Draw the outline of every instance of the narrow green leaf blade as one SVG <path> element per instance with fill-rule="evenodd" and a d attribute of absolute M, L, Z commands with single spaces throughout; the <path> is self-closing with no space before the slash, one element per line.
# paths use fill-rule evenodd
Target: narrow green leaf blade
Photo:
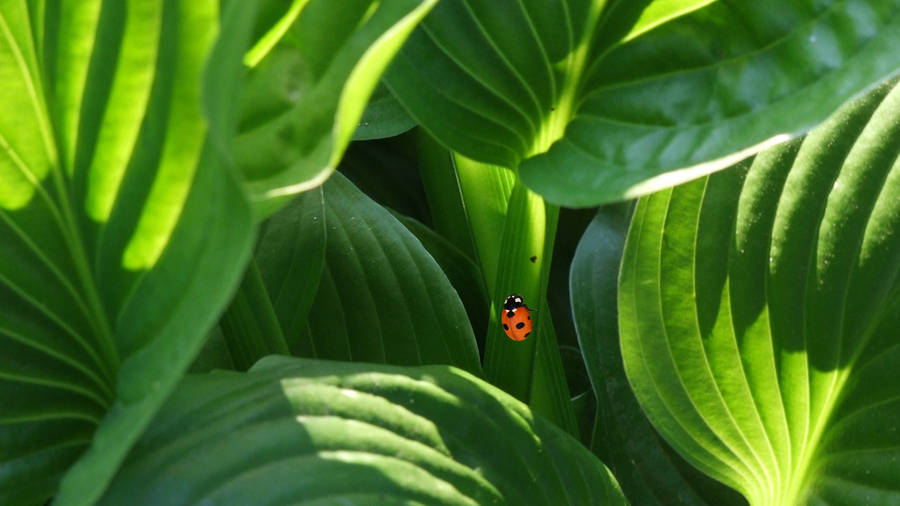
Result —
<path fill-rule="evenodd" d="M 144 436 L 101 504 L 183 504 L 312 503 L 484 505 L 488 504 L 543 505 L 627 504 L 608 470 L 579 443 L 505 393 L 458 369 L 442 366 L 408 368 L 269 357 L 246 373 L 225 373 L 188 377 Z"/>
<path fill-rule="evenodd" d="M 896 330 L 900 288 L 900 87 L 888 83 L 846 105 L 803 140 L 765 151 L 752 161 L 724 172 L 641 200 L 629 233 L 619 286 L 620 325 L 625 369 L 640 402 L 657 429 L 687 460 L 708 474 L 742 492 L 752 504 L 892 504 L 900 500 L 898 440 L 893 421 L 900 418 L 895 369 L 900 366 Z"/>
<path fill-rule="evenodd" d="M 519 183 L 512 172 L 497 166 L 486 166 L 454 154 L 455 167 L 463 200 L 467 209 L 478 257 L 492 303 L 489 325 L 485 342 L 484 365 L 486 379 L 521 400 L 527 401 L 532 408 L 574 435 L 579 434 L 558 349 L 556 335 L 546 300 L 547 288 L 559 209 L 547 203 Z M 534 326 L 533 335 L 523 341 L 515 342 L 507 337 L 500 324 L 500 309 L 506 297 L 512 293 L 522 294 L 527 305 L 535 310 L 531 315 Z"/>

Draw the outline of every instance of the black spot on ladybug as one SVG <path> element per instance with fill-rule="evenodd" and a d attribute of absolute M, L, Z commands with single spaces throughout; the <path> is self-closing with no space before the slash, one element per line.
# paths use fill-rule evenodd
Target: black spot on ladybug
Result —
<path fill-rule="evenodd" d="M 513 310 L 511 310 L 507 312 L 507 317 L 511 318 L 512 317 L 515 315 L 515 311 Z"/>
<path fill-rule="evenodd" d="M 530 259 L 531 262 L 534 263 L 536 262 L 537 258 L 537 256 L 531 256 Z"/>
<path fill-rule="evenodd" d="M 507 324 L 503 324 L 504 331 L 505 330 L 509 330 L 509 328 Z"/>
<path fill-rule="evenodd" d="M 531 320 L 531 317 L 529 316 L 526 318 L 529 320 Z"/>
<path fill-rule="evenodd" d="M 530 331 L 528 332 L 524 335 L 524 337 L 528 337 L 529 336 L 531 332 Z"/>
<path fill-rule="evenodd" d="M 516 328 L 519 329 L 525 328 L 523 327 L 525 326 L 524 322 L 519 322 L 516 324 Z"/>

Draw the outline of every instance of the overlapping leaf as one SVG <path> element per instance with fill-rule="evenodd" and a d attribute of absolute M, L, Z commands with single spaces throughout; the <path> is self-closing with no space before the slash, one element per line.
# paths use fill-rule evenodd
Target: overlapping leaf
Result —
<path fill-rule="evenodd" d="M 616 290 L 628 221 L 627 208 L 606 208 L 600 210 L 584 234 L 572 263 L 570 282 L 573 316 L 577 327 L 580 346 L 597 400 L 596 418 L 590 448 L 610 467 L 631 503 L 650 506 L 667 504 L 720 506 L 746 504 L 741 495 L 694 470 L 662 441 L 642 411 L 628 383 L 622 362 L 617 321 Z"/>
<path fill-rule="evenodd" d="M 586 206 L 641 195 L 723 168 L 754 152 L 817 124 L 847 99 L 900 69 L 900 4 L 897 0 L 724 2 L 707 0 L 605 1 L 581 0 L 448 0 L 440 3 L 404 47 L 387 76 L 387 82 L 417 122 L 452 149 L 480 161 L 518 169 L 525 184 L 551 202 L 573 206 Z"/>
<path fill-rule="evenodd" d="M 388 2 L 369 0 L 344 0 L 337 9 L 331 0 L 294 0 L 288 7 L 275 5 L 273 12 L 283 14 L 248 54 L 247 63 L 252 66 L 243 100 L 239 134 L 234 141 L 238 162 L 256 199 L 266 200 L 299 193 L 319 185 L 334 171 L 355 131 L 369 99 L 387 65 L 416 25 L 435 4 L 437 0 L 395 0 Z M 261 212 L 268 214 L 276 208 L 278 201 L 259 204 Z"/>
<path fill-rule="evenodd" d="M 485 378 L 527 403 L 536 411 L 576 435 L 578 430 L 571 403 L 554 330 L 546 304 L 545 296 L 559 208 L 546 205 L 540 198 L 516 182 L 515 175 L 501 167 L 486 166 L 452 153 L 432 142 L 425 142 L 420 146 L 428 154 L 422 167 L 429 200 L 438 205 L 436 217 L 443 213 L 452 218 L 439 222 L 465 245 L 470 234 L 482 274 L 493 304 L 485 344 Z M 513 342 L 505 335 L 499 322 L 499 308 L 506 296 L 513 292 L 520 293 L 536 312 L 532 315 L 536 329 L 533 337 L 521 342 Z"/>
<path fill-rule="evenodd" d="M 431 364 L 450 364 L 478 374 L 480 367 L 474 336 L 460 298 L 439 266 L 415 237 L 385 209 L 371 200 L 340 174 L 335 174 L 323 188 L 323 198 L 305 196 L 272 217 L 257 250 L 262 276 L 292 352 L 302 356 L 336 360 L 361 361 L 406 365 Z"/>
<path fill-rule="evenodd" d="M 249 253 L 252 235 L 250 210 L 236 179 L 210 143 L 201 94 L 204 70 L 220 29 L 220 20 L 230 23 L 232 51 L 219 51 L 219 57 L 241 61 L 242 20 L 252 16 L 252 5 L 244 3 L 220 14 L 218 2 L 112 1 L 39 2 L 12 0 L 0 3 L 0 345 L 4 349 L 0 365 L 0 501 L 5 504 L 39 504 L 57 491 L 63 472 L 84 452 L 63 480 L 55 504 L 87 504 L 100 493 L 128 449 L 189 364 L 237 280 Z"/>
<path fill-rule="evenodd" d="M 900 310 L 900 87 L 885 85 L 843 108 L 803 140 L 761 153 L 753 162 L 641 200 L 629 233 L 619 286 L 619 319 L 626 372 L 640 402 L 657 429 L 685 458 L 706 473 L 742 492 L 754 504 L 896 504 L 900 499 L 900 404 L 898 375 L 900 348 L 897 338 Z"/>
<path fill-rule="evenodd" d="M 410 130 L 415 126 L 415 122 L 391 93 L 385 85 L 379 84 L 372 94 L 353 135 L 352 140 L 356 141 L 378 139 L 396 136 Z"/>
<path fill-rule="evenodd" d="M 579 443 L 505 393 L 460 370 L 444 366 L 407 368 L 271 357 L 259 362 L 249 373 L 225 373 L 188 377 L 135 448 L 101 504 L 268 504 L 273 503 L 348 504 L 545 505 L 613 505 L 626 503 L 608 469 Z"/>

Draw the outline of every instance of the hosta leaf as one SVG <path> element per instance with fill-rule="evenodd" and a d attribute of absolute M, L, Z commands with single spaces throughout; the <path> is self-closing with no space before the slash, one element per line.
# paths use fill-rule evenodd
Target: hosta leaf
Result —
<path fill-rule="evenodd" d="M 295 227 L 306 227 L 316 234 L 321 233 L 314 224 L 323 218 L 325 223 L 324 256 L 317 290 L 306 315 L 301 313 L 309 291 L 309 283 L 291 282 L 294 276 L 276 267 L 263 267 L 263 277 L 271 294 L 288 343 L 295 354 L 324 359 L 373 362 L 406 365 L 433 364 L 450 364 L 476 373 L 480 372 L 478 353 L 470 324 L 458 295 L 439 266 L 422 245 L 391 213 L 371 200 L 340 174 L 335 174 L 324 186 L 324 215 L 299 215 Z M 270 223 L 258 250 L 258 257 L 265 252 L 271 260 L 279 257 L 279 235 L 273 235 Z M 314 263 L 320 260 L 296 253 L 306 251 L 298 248 L 291 256 L 290 269 L 303 269 L 304 262 Z M 288 219 L 282 215 L 292 212 L 290 206 L 273 216 L 284 230 L 291 230 Z M 267 260 L 259 265 L 271 265 Z"/>
<path fill-rule="evenodd" d="M 218 51 L 218 58 L 240 61 L 244 18 L 252 17 L 252 3 L 233 3 L 230 11 L 220 14 L 218 1 L 76 1 L 42 2 L 0 1 L 0 232 L 0 405 L 0 504 L 40 504 L 59 489 L 54 505 L 90 504 L 102 491 L 116 467 L 190 363 L 238 279 L 253 239 L 250 209 L 233 173 L 210 143 L 202 93 L 206 64 L 224 19 L 232 51 Z M 212 107 L 208 113 L 223 119 L 227 114 Z M 61 475 L 78 458 L 61 483 Z"/>
<path fill-rule="evenodd" d="M 238 161 L 257 199 L 269 199 L 299 193 L 319 185 L 332 173 L 351 139 L 363 113 L 367 102 L 387 65 L 414 27 L 433 6 L 437 0 L 396 0 L 388 2 L 369 0 L 346 0 L 337 9 L 331 0 L 294 0 L 284 15 L 248 54 L 247 63 L 252 66 L 242 104 L 241 122 L 235 144 Z M 262 203 L 261 212 L 267 213 L 274 209 L 275 203 Z"/>
<path fill-rule="evenodd" d="M 255 260 L 251 260 L 241 283 L 228 308 L 219 320 L 219 327 L 235 370 L 247 370 L 261 357 L 272 354 L 289 355 L 290 351 L 268 293 Z M 299 289 L 295 291 L 303 295 L 307 290 Z M 297 274 L 288 271 L 288 276 Z M 286 276 L 285 281 L 294 281 Z"/>
<path fill-rule="evenodd" d="M 397 216 L 398 220 L 411 232 L 412 232 L 438 264 L 453 286 L 465 308 L 467 315 L 477 339 L 483 339 L 486 333 L 489 318 L 490 300 L 480 270 L 477 265 L 451 242 L 433 230 L 414 219 L 403 216 Z"/>
<path fill-rule="evenodd" d="M 619 321 L 626 372 L 641 404 L 658 430 L 686 459 L 706 473 L 742 492 L 754 504 L 896 504 L 900 499 L 900 399 L 898 326 L 900 310 L 900 87 L 885 85 L 844 107 L 804 139 L 762 153 L 752 161 L 716 175 L 640 200 L 628 237 L 619 286 Z"/>
<path fill-rule="evenodd" d="M 302 502 L 306 504 L 587 505 L 627 504 L 608 470 L 579 443 L 500 390 L 460 370 L 444 366 L 408 368 L 269 357 L 244 374 L 231 372 L 187 377 L 131 455 L 101 504 L 281 504 Z"/>
<path fill-rule="evenodd" d="M 582 238 L 571 266 L 570 285 L 573 316 L 576 323 L 581 351 L 598 401 L 591 448 L 611 469 L 631 503 L 649 506 L 667 504 L 724 506 L 746 503 L 739 494 L 699 473 L 690 473 L 690 466 L 663 442 L 642 411 L 628 383 L 622 362 L 617 322 L 616 291 L 628 220 L 628 207 L 600 209 Z"/>
<path fill-rule="evenodd" d="M 317 188 L 297 196 L 283 208 L 264 222 L 263 229 L 255 251 L 254 259 L 258 265 L 267 296 L 278 321 L 281 332 L 293 353 L 302 353 L 297 347 L 305 333 L 307 317 L 316 295 L 325 261 L 326 243 L 326 228 L 323 189 Z"/>
<path fill-rule="evenodd" d="M 707 0 L 605 1 L 577 0 L 447 0 L 440 3 L 402 49 L 385 80 L 416 121 L 450 148 L 479 161 L 517 168 L 525 184 L 551 202 L 573 206 L 586 206 L 641 195 L 723 168 L 758 150 L 816 125 L 848 98 L 900 69 L 900 4 L 897 0 L 728 2 Z"/>
<path fill-rule="evenodd" d="M 391 137 L 401 134 L 415 127 L 416 123 L 408 114 L 399 102 L 390 92 L 385 85 L 379 84 L 373 92 L 353 135 L 352 140 L 356 141 L 376 139 Z"/>

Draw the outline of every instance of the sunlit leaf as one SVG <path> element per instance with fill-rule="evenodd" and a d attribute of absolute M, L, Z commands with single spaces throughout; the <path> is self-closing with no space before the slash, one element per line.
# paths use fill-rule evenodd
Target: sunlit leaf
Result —
<path fill-rule="evenodd" d="M 339 504 L 549 505 L 618 505 L 626 503 L 608 469 L 576 441 L 502 391 L 458 369 L 442 366 L 407 368 L 271 357 L 260 362 L 248 373 L 224 373 L 188 377 L 145 434 L 101 504 L 208 504 L 231 505 L 283 503 Z"/>
<path fill-rule="evenodd" d="M 582 354 L 598 401 L 591 448 L 609 467 L 616 476 L 626 496 L 632 503 L 650 506 L 672 504 L 721 506 L 747 504 L 739 494 L 694 470 L 660 438 L 641 409 L 628 383 L 622 362 L 617 321 L 616 289 L 629 218 L 628 209 L 607 207 L 600 210 L 584 234 L 572 263 L 570 282 L 573 316 L 576 323 Z"/>
<path fill-rule="evenodd" d="M 849 98 L 900 69 L 900 9 L 896 0 L 727 2 L 707 0 L 603 1 L 581 0 L 447 0 L 440 3 L 410 38 L 385 79 L 414 119 L 444 144 L 470 158 L 518 170 L 525 185 L 551 202 L 571 206 L 586 206 L 643 195 L 724 168 L 759 150 L 812 128 Z"/>
<path fill-rule="evenodd" d="M 388 2 L 369 0 L 344 0 L 337 9 L 332 0 L 294 0 L 283 16 L 249 53 L 247 63 L 252 67 L 242 101 L 242 112 L 238 135 L 234 142 L 239 165 L 247 178 L 255 199 L 264 200 L 297 194 L 319 185 L 333 172 L 352 137 L 383 71 L 416 25 L 435 4 L 437 0 L 395 0 Z M 267 215 L 276 208 L 279 201 L 260 202 L 260 212 Z"/>
<path fill-rule="evenodd" d="M 3 349 L 0 370 L 0 504 L 36 504 L 57 493 L 54 505 L 89 504 L 102 492 L 122 458 L 189 365 L 238 280 L 250 250 L 252 231 L 250 208 L 230 167 L 210 140 L 203 93 L 204 71 L 223 78 L 225 66 L 206 65 L 224 23 L 231 51 L 216 50 L 221 59 L 240 61 L 252 3 L 237 4 L 222 14 L 217 1 L 78 1 L 38 2 L 11 0 L 0 3 L 0 345 Z M 208 110 L 211 116 L 226 118 L 227 112 Z M 218 124 L 214 127 L 226 132 L 230 125 Z"/>
<path fill-rule="evenodd" d="M 900 343 L 897 339 L 900 308 L 900 89 L 891 83 L 847 105 L 802 140 L 765 151 L 751 161 L 715 175 L 640 200 L 628 236 L 619 286 L 619 321 L 626 372 L 641 405 L 655 426 L 680 454 L 704 472 L 742 492 L 753 505 L 836 504 L 896 504 L 900 499 L 900 396 Z"/>

